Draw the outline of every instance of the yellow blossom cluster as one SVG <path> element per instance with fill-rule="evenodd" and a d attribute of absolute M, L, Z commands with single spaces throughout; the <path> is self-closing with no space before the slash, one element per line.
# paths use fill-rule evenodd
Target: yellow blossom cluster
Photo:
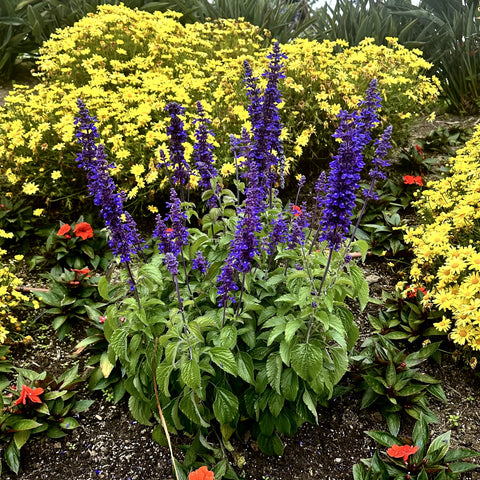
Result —
<path fill-rule="evenodd" d="M 9 328 L 14 328 L 26 322 L 17 318 L 14 313 L 15 308 L 23 302 L 29 301 L 28 297 L 17 290 L 17 286 L 21 285 L 21 281 L 12 271 L 12 267 L 0 259 L 0 345 L 2 345 L 10 332 Z M 23 256 L 18 255 L 14 257 L 15 262 L 23 259 Z M 0 256 L 7 252 L 1 249 Z"/>
<path fill-rule="evenodd" d="M 428 183 L 421 197 L 414 203 L 422 220 L 422 225 L 406 228 L 405 239 L 413 247 L 414 259 L 410 274 L 415 283 L 426 285 L 433 307 L 444 313 L 444 317 L 434 325 L 439 331 L 448 332 L 451 339 L 459 345 L 467 345 L 476 350 L 480 350 L 480 129 L 476 129 L 472 139 L 451 160 L 451 172 L 440 180 Z"/>
<path fill-rule="evenodd" d="M 122 5 L 104 5 L 73 25 L 58 31 L 41 48 L 38 66 L 40 83 L 32 87 L 17 86 L 6 98 L 6 106 L 0 109 L 0 180 L 2 191 L 54 198 L 87 195 L 84 176 L 74 162 L 80 147 L 76 144 L 74 121 L 77 98 L 82 98 L 98 121 L 98 129 L 110 161 L 117 165 L 111 172 L 129 199 L 152 200 L 152 193 L 166 184 L 164 173 L 157 170 L 161 149 L 168 155 L 168 114 L 164 111 L 167 103 L 174 101 L 186 107 L 184 122 L 189 135 L 185 148 L 186 161 L 193 162 L 195 103 L 200 100 L 206 113 L 212 120 L 213 142 L 219 169 L 225 174 L 232 170 L 221 166 L 231 160 L 229 141 L 231 134 L 239 135 L 243 127 L 250 128 L 247 108 L 248 102 L 243 81 L 245 59 L 249 62 L 263 89 L 267 80 L 262 74 L 269 61 L 266 57 L 271 48 L 270 34 L 240 20 L 228 20 L 182 25 L 178 20 L 179 14 L 132 10 Z M 401 117 L 414 117 L 437 97 L 438 91 L 437 81 L 421 75 L 429 66 L 416 51 L 409 51 L 391 39 L 389 46 L 377 46 L 368 38 L 360 46 L 351 48 L 342 41 L 320 43 L 301 39 L 280 47 L 287 56 L 281 108 L 284 129 L 282 135 L 289 170 L 302 155 L 309 156 L 320 147 L 328 153 L 340 108 L 355 108 L 372 78 L 377 77 L 384 102 L 382 117 L 385 123 L 393 124 L 397 137 L 401 139 Z M 198 177 L 192 175 L 191 184 L 195 185 Z"/>

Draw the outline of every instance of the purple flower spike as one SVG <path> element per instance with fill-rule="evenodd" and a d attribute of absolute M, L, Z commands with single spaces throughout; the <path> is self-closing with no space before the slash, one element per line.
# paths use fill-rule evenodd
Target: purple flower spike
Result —
<path fill-rule="evenodd" d="M 167 127 L 167 134 L 170 140 L 170 166 L 175 167 L 171 179 L 174 184 L 178 182 L 182 185 L 187 184 L 190 178 L 191 170 L 184 157 L 184 153 L 185 149 L 183 145 L 187 139 L 187 134 L 184 129 L 183 121 L 179 117 L 179 115 L 184 115 L 185 109 L 180 105 L 174 102 L 172 102 L 166 105 L 165 111 L 169 113 L 171 119 L 169 127 Z"/>
<path fill-rule="evenodd" d="M 366 96 L 366 100 L 359 103 L 360 112 L 349 113 L 343 110 L 337 115 L 342 120 L 333 137 L 341 140 L 337 155 L 334 156 L 330 166 L 331 170 L 328 180 L 328 185 L 325 198 L 323 200 L 323 215 L 320 223 L 322 227 L 321 241 L 327 240 L 329 248 L 338 250 L 348 234 L 360 179 L 360 173 L 364 166 L 363 150 L 371 140 L 370 129 L 379 122 L 377 112 L 380 107 L 380 98 L 376 91 L 376 81 L 372 80 Z"/>
<path fill-rule="evenodd" d="M 211 180 L 218 176 L 218 172 L 214 165 L 213 153 L 214 146 L 208 141 L 209 135 L 213 137 L 213 133 L 208 127 L 210 120 L 206 117 L 202 106 L 200 102 L 197 102 L 198 117 L 193 123 L 197 125 L 195 133 L 196 141 L 194 145 L 194 155 L 195 165 L 201 177 L 199 185 L 206 190 L 211 190 Z M 218 199 L 216 195 L 220 190 L 220 186 L 217 184 L 216 194 L 209 198 L 208 205 L 212 206 L 218 203 Z"/>
<path fill-rule="evenodd" d="M 82 100 L 78 99 L 79 116 L 75 118 L 74 123 L 77 127 L 76 137 L 78 143 L 82 145 L 82 151 L 76 158 L 78 165 L 86 171 L 89 193 L 93 196 L 94 204 L 100 207 L 100 212 L 110 233 L 109 245 L 115 255 L 119 256 L 122 262 L 130 262 L 132 254 L 138 254 L 145 246 L 145 241 L 141 238 L 135 223 L 129 212 L 125 211 L 123 206 L 126 196 L 124 192 L 116 192 L 117 188 L 109 173 L 110 169 L 114 168 L 114 164 L 108 164 L 103 144 L 96 145 L 94 139 L 99 136 L 95 126 L 96 118 L 90 116 L 87 108 Z"/>

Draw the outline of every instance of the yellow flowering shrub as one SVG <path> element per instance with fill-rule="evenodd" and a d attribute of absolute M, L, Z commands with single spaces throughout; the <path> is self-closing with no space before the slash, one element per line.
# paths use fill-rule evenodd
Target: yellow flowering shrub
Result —
<path fill-rule="evenodd" d="M 120 6 L 104 5 L 72 26 L 58 31 L 41 49 L 38 66 L 41 83 L 31 88 L 17 86 L 6 99 L 6 106 L 0 110 L 0 180 L 5 190 L 30 196 L 41 195 L 52 200 L 62 198 L 62 207 L 69 207 L 72 198 L 78 199 L 87 194 L 84 178 L 74 162 L 78 149 L 75 143 L 73 120 L 76 114 L 76 99 L 81 97 L 98 120 L 98 128 L 110 159 L 116 166 L 112 174 L 131 200 L 140 198 L 151 203 L 157 190 L 166 183 L 163 173 L 158 171 L 159 149 L 168 150 L 166 130 L 169 119 L 163 108 L 172 100 L 186 107 L 185 122 L 189 137 L 185 151 L 186 158 L 191 161 L 194 141 L 193 119 L 196 115 L 195 102 L 200 100 L 207 114 L 212 120 L 218 166 L 230 161 L 229 140 L 231 134 L 238 135 L 243 127 L 249 128 L 247 100 L 243 83 L 244 61 L 248 60 L 256 77 L 266 68 L 269 34 L 243 21 L 229 20 L 181 25 L 177 13 L 149 13 Z M 331 136 L 337 124 L 336 114 L 343 108 L 355 107 L 373 77 L 377 77 L 384 100 L 383 120 L 398 127 L 408 118 L 412 120 L 437 98 L 438 83 L 421 75 L 429 66 L 416 51 L 408 51 L 392 39 L 389 47 L 375 45 L 368 38 L 360 46 L 350 48 L 343 42 L 322 42 L 299 40 L 281 47 L 288 57 L 283 90 L 283 137 L 288 166 L 293 167 L 301 156 L 311 161 L 325 161 L 333 142 Z M 401 129 L 396 127 L 396 139 L 402 139 Z M 230 172 L 227 166 L 221 174 Z"/>
<path fill-rule="evenodd" d="M 477 128 L 472 139 L 451 160 L 451 174 L 437 181 L 428 183 L 419 200 L 415 203 L 422 222 L 419 226 L 407 228 L 404 239 L 413 246 L 414 259 L 410 275 L 415 283 L 425 285 L 429 293 L 429 300 L 434 308 L 444 313 L 442 320 L 433 325 L 441 332 L 448 332 L 451 339 L 459 345 L 468 345 L 474 350 L 480 350 L 480 129 Z"/>
<path fill-rule="evenodd" d="M 15 310 L 22 303 L 30 300 L 27 296 L 15 289 L 22 284 L 21 280 L 12 272 L 12 266 L 6 261 L 2 261 L 2 256 L 7 252 L 0 248 L 0 345 L 4 344 L 7 337 L 12 330 L 21 330 L 21 324 L 26 322 L 16 317 Z M 13 260 L 19 261 L 23 259 L 22 255 L 16 255 Z"/>

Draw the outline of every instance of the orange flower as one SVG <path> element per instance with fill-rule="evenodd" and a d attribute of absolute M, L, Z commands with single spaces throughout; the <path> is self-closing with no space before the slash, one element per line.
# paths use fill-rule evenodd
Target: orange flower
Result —
<path fill-rule="evenodd" d="M 68 224 L 63 224 L 59 230 L 58 229 L 57 235 L 59 236 L 63 236 L 71 230 L 71 226 Z"/>
<path fill-rule="evenodd" d="M 77 237 L 81 237 L 83 241 L 88 238 L 92 238 L 93 236 L 93 230 L 89 223 L 85 222 L 79 222 L 75 227 L 74 232 Z"/>
<path fill-rule="evenodd" d="M 90 271 L 91 270 L 87 267 L 86 267 L 82 269 L 69 269 L 73 272 L 75 272 L 79 274 L 84 275 L 88 274 Z"/>
<path fill-rule="evenodd" d="M 188 480 L 214 480 L 214 474 L 213 472 L 208 470 L 207 466 L 203 466 L 198 469 L 190 473 L 188 477 Z"/>
<path fill-rule="evenodd" d="M 423 186 L 423 181 L 421 176 L 405 175 L 404 178 L 404 183 L 408 185 L 417 184 L 415 185 Z"/>
<path fill-rule="evenodd" d="M 390 448 L 387 451 L 387 453 L 390 457 L 395 458 L 403 458 L 403 462 L 407 462 L 409 456 L 415 454 L 418 450 L 418 446 L 414 446 L 406 445 L 400 446 L 395 444 Z"/>
<path fill-rule="evenodd" d="M 38 396 L 45 391 L 41 388 L 37 388 L 33 389 L 24 384 L 23 383 L 21 393 L 19 397 L 14 404 L 14 406 L 18 405 L 21 403 L 25 405 L 29 402 L 32 403 L 42 403 L 42 400 Z"/>
<path fill-rule="evenodd" d="M 301 208 L 300 207 L 296 205 L 292 205 L 292 212 L 296 217 L 301 216 L 302 212 Z"/>

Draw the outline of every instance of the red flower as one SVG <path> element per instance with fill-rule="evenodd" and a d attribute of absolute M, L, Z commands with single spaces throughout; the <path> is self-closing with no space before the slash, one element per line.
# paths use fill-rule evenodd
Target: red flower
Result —
<path fill-rule="evenodd" d="M 93 230 L 91 226 L 86 222 L 79 222 L 75 227 L 74 232 L 77 237 L 81 237 L 83 241 L 88 238 L 92 238 L 93 236 Z"/>
<path fill-rule="evenodd" d="M 106 317 L 102 316 L 99 316 L 99 322 L 103 324 L 105 323 Z"/>
<path fill-rule="evenodd" d="M 203 466 L 198 469 L 190 473 L 188 477 L 188 480 L 214 480 L 214 474 L 213 472 L 208 470 L 207 466 Z"/>
<path fill-rule="evenodd" d="M 428 294 L 427 293 L 427 291 L 425 287 L 418 287 L 418 289 L 416 288 L 412 288 L 414 289 L 408 291 L 407 294 L 407 296 L 411 298 L 416 297 L 417 293 L 418 290 L 424 295 Z"/>
<path fill-rule="evenodd" d="M 82 269 L 69 269 L 73 272 L 77 272 L 78 274 L 85 275 L 89 273 L 90 271 L 91 270 L 87 267 L 86 267 Z"/>
<path fill-rule="evenodd" d="M 59 236 L 63 236 L 71 230 L 71 226 L 68 224 L 63 224 L 59 230 L 58 229 L 57 235 Z M 70 238 L 69 236 L 68 238 Z"/>
<path fill-rule="evenodd" d="M 168 235 L 172 234 L 173 230 L 173 228 L 167 228 L 165 231 L 167 235 Z"/>
<path fill-rule="evenodd" d="M 42 400 L 38 396 L 45 391 L 41 388 L 37 388 L 33 389 L 24 384 L 23 383 L 21 393 L 19 397 L 14 404 L 14 406 L 18 405 L 21 403 L 25 405 L 27 404 L 27 401 L 31 403 L 42 403 Z"/>
<path fill-rule="evenodd" d="M 296 205 L 292 205 L 292 212 L 296 217 L 301 216 L 302 212 L 301 208 L 300 207 Z"/>
<path fill-rule="evenodd" d="M 418 450 L 418 446 L 414 446 L 406 445 L 400 446 L 395 444 L 390 448 L 387 451 L 387 453 L 390 457 L 395 458 L 403 458 L 403 462 L 407 462 L 409 456 L 415 454 Z"/>
<path fill-rule="evenodd" d="M 404 178 L 404 183 L 409 185 L 414 184 L 416 184 L 420 186 L 423 186 L 423 181 L 421 176 L 405 175 Z"/>

